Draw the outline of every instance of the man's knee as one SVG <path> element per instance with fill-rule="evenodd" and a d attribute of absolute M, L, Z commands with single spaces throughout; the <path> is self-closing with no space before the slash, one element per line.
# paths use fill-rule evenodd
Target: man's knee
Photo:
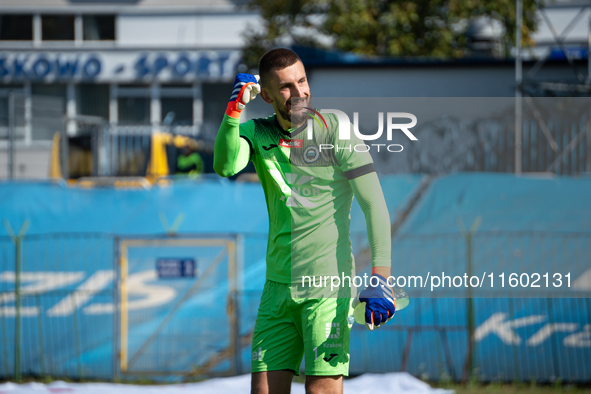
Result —
<path fill-rule="evenodd" d="M 333 376 L 306 376 L 306 382 L 305 384 L 306 394 L 343 394 L 343 386 L 342 375 L 335 375 Z"/>

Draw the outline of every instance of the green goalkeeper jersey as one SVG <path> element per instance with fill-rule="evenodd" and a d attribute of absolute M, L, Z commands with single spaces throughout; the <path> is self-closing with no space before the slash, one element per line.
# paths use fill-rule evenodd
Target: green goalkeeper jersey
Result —
<path fill-rule="evenodd" d="M 337 276 L 354 274 L 354 262 L 350 237 L 350 213 L 353 193 L 348 181 L 374 171 L 372 159 L 365 146 L 352 131 L 350 140 L 339 140 L 337 117 L 331 114 L 322 114 L 327 124 L 315 123 L 309 140 L 308 124 L 287 132 L 280 126 L 275 115 L 265 118 L 251 120 L 240 124 L 240 137 L 246 139 L 250 147 L 250 159 L 254 164 L 265 194 L 270 223 L 267 253 L 267 280 L 289 284 L 302 284 L 302 276 Z"/>

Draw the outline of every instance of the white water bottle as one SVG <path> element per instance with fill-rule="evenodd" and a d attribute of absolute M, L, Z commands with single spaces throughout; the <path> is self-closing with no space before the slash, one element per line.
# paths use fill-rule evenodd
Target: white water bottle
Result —
<path fill-rule="evenodd" d="M 365 324 L 365 302 L 360 302 L 358 295 L 353 301 L 352 306 L 354 310 L 353 314 L 348 317 L 347 322 L 352 325 L 355 322 L 359 324 Z M 407 307 L 409 303 L 409 296 L 403 288 L 399 287 L 394 287 L 392 288 L 396 305 L 396 312 L 397 312 Z"/>

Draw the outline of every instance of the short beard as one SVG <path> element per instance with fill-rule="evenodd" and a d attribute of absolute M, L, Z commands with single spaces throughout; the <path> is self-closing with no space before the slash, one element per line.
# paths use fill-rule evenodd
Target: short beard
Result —
<path fill-rule="evenodd" d="M 288 111 L 286 107 L 278 110 L 278 111 L 282 118 L 290 121 L 292 128 L 298 127 L 302 125 L 309 118 L 308 114 L 304 112 L 300 112 L 295 114 L 290 110 Z M 307 101 L 309 106 L 309 101 L 311 96 L 301 99 Z"/>
<path fill-rule="evenodd" d="M 309 117 L 306 113 L 302 112 L 295 114 L 294 114 L 290 111 L 289 111 L 285 108 L 278 111 L 282 118 L 290 121 L 292 129 L 293 128 L 298 127 L 304 123 L 308 118 Z"/>

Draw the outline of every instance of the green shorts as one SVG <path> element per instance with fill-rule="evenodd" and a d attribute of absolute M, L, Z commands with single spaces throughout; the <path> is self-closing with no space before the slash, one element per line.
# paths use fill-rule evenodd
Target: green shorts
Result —
<path fill-rule="evenodd" d="M 295 299 L 291 297 L 290 285 L 266 280 L 253 334 L 251 360 L 251 371 L 256 372 L 280 370 L 292 370 L 298 376 L 303 357 L 305 356 L 305 371 L 307 375 L 317 375 L 321 376 L 336 375 L 348 376 L 349 366 L 349 343 L 351 326 L 346 322 L 350 312 L 351 298 Z"/>

